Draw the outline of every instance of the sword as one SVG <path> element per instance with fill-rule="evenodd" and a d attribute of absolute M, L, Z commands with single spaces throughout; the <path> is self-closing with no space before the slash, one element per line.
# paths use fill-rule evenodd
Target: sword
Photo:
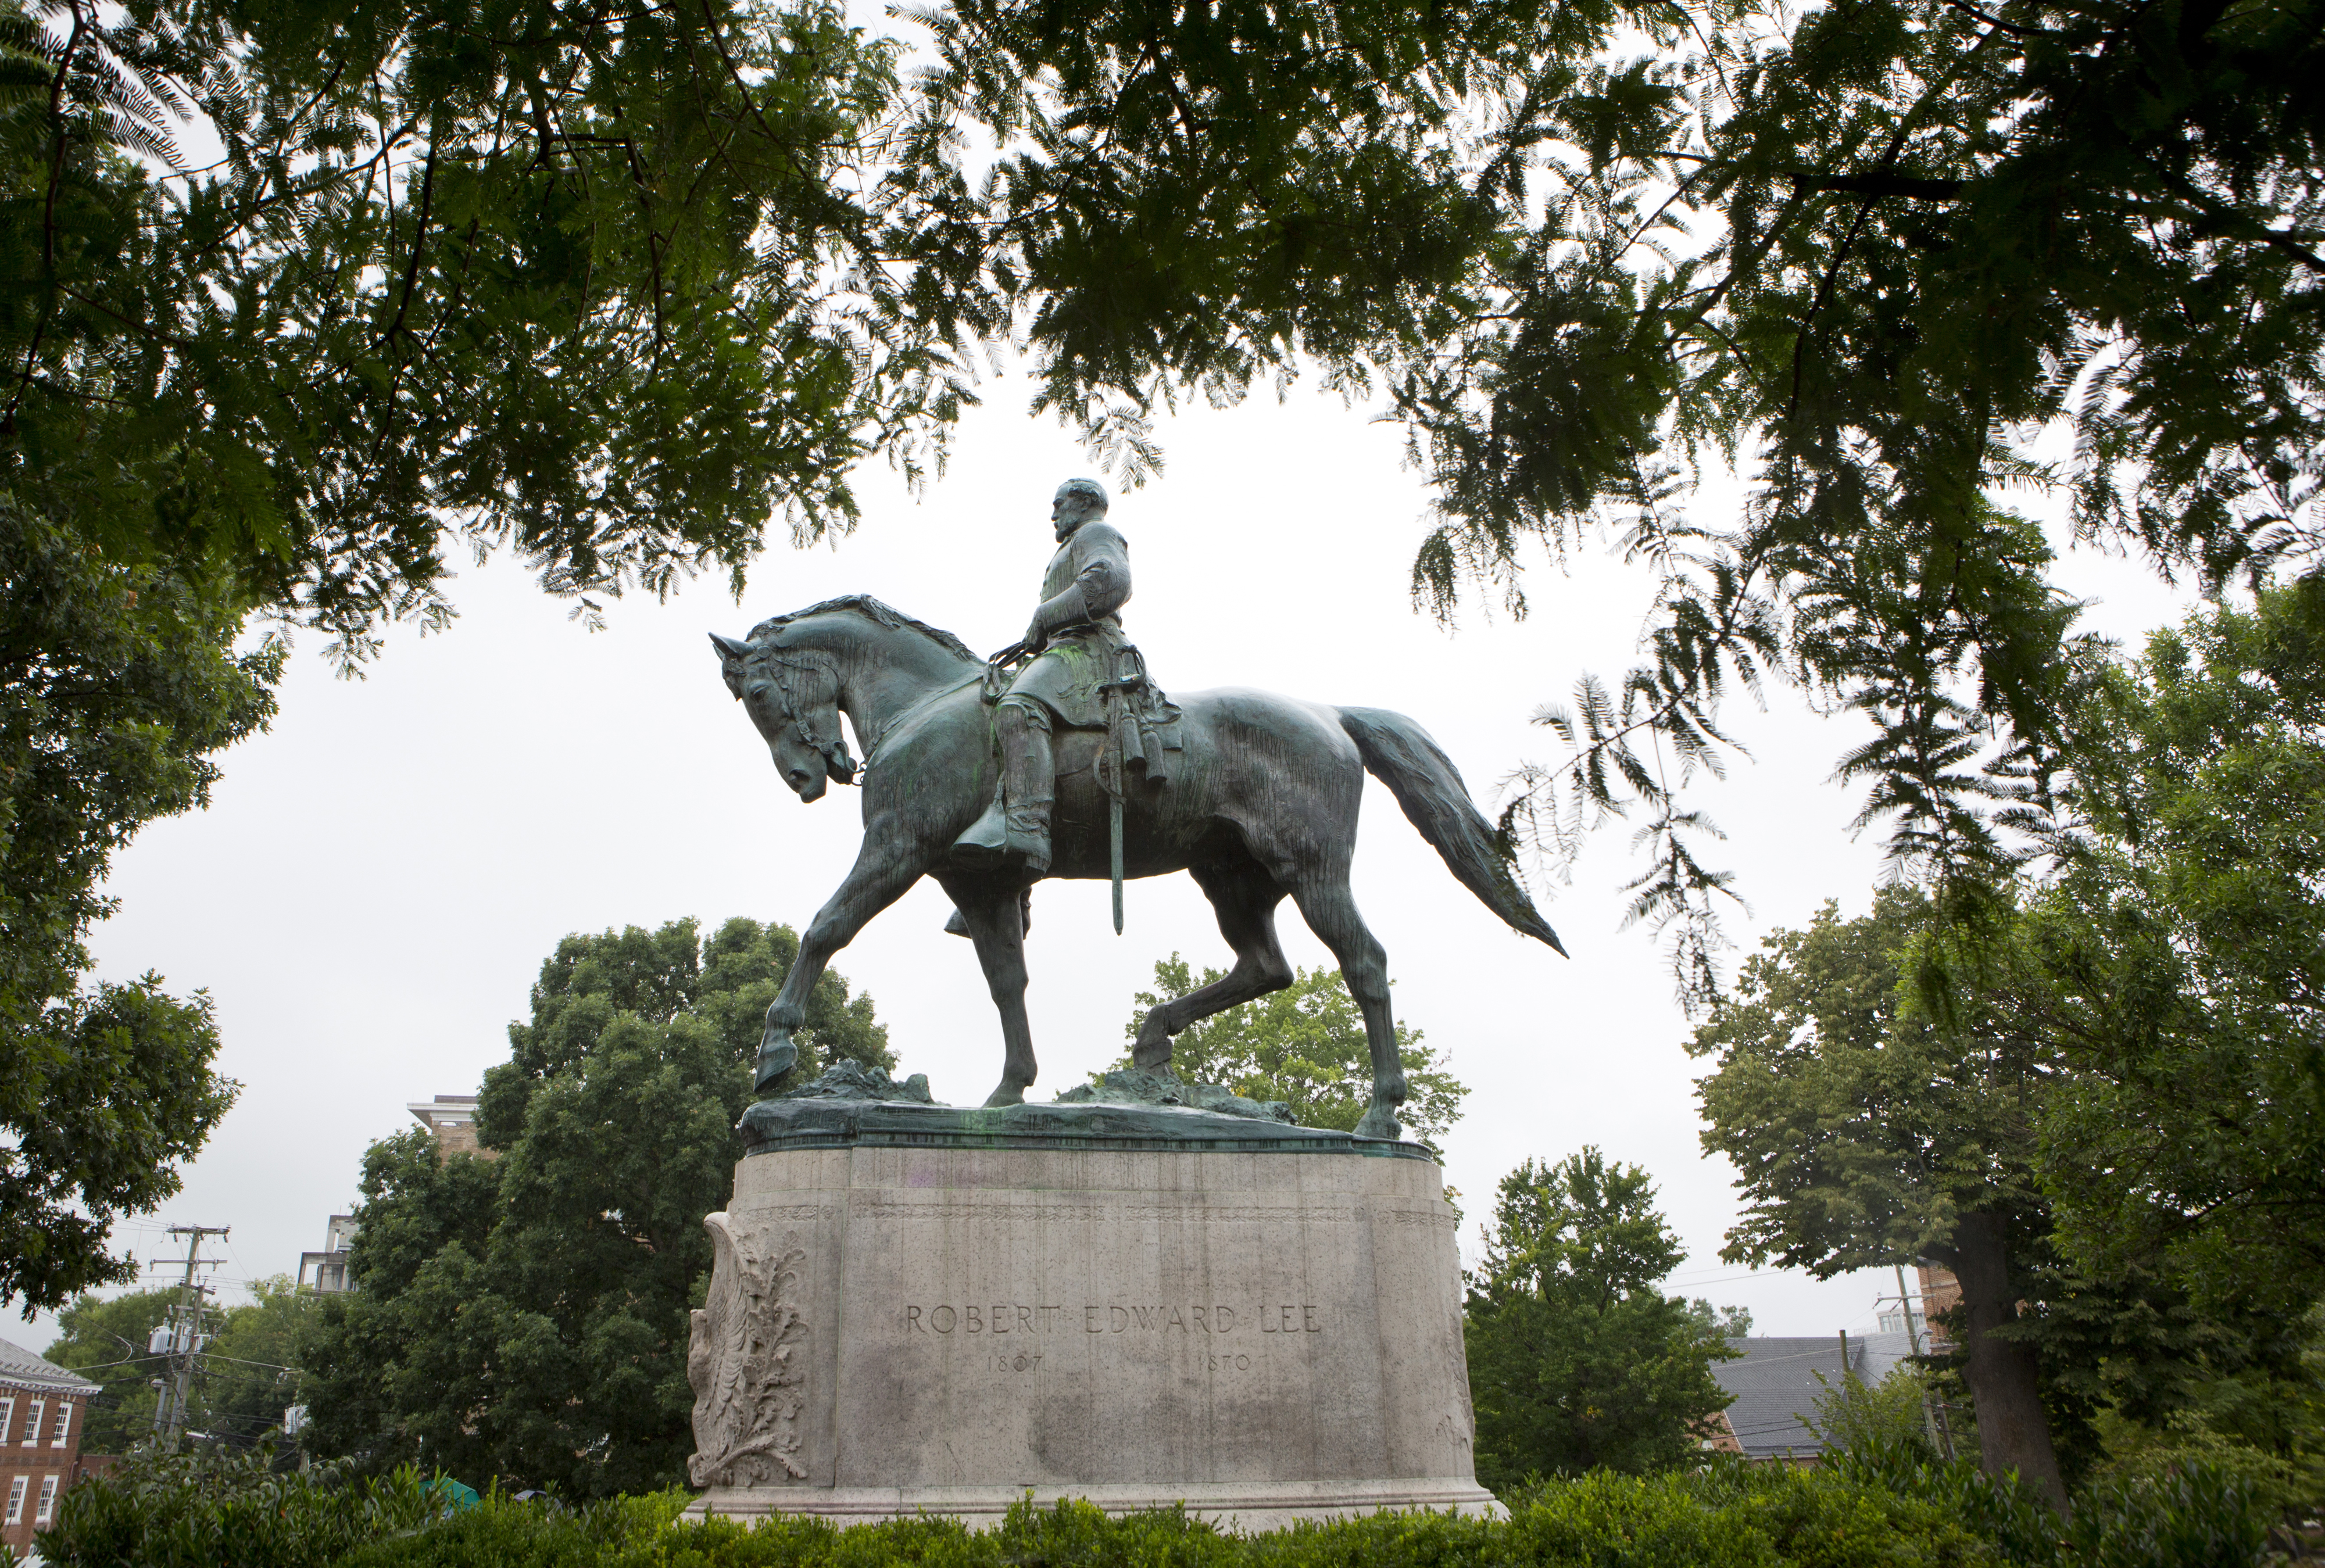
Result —
<path fill-rule="evenodd" d="M 1124 932 L 1124 796 L 1125 792 L 1125 767 L 1122 752 L 1122 706 L 1131 682 L 1117 680 L 1106 683 L 1107 724 L 1105 749 L 1098 770 L 1099 781 L 1109 796 L 1109 835 L 1113 923 L 1116 936 Z"/>

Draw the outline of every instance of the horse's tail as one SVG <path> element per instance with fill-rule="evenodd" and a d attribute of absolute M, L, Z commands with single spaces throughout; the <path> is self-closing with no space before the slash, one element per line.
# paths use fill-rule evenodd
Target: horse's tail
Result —
<path fill-rule="evenodd" d="M 1389 787 L 1412 824 L 1440 853 L 1456 877 L 1496 913 L 1520 933 L 1536 937 L 1564 955 L 1566 950 L 1551 927 L 1541 917 L 1514 875 L 1514 853 L 1506 832 L 1498 832 L 1477 812 L 1455 766 L 1422 727 L 1404 715 L 1379 709 L 1339 708 L 1341 726 L 1356 743 L 1366 769 Z"/>

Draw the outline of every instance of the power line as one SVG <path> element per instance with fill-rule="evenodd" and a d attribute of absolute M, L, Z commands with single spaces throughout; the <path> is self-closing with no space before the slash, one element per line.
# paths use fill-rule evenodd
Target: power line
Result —
<path fill-rule="evenodd" d="M 206 1352 L 204 1360 L 226 1362 L 242 1366 L 256 1367 L 277 1371 L 300 1372 L 301 1368 L 225 1356 L 215 1352 Z"/>

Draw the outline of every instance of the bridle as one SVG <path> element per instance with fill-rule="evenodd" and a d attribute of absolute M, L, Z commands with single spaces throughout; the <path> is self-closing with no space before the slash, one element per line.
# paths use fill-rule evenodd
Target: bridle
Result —
<path fill-rule="evenodd" d="M 844 738 L 837 731 L 829 738 L 819 735 L 809 721 L 807 706 L 795 699 L 783 672 L 794 669 L 804 670 L 811 667 L 793 664 L 777 656 L 772 649 L 756 649 L 750 661 L 768 677 L 781 698 L 783 709 L 801 743 L 821 755 L 828 777 L 845 785 L 854 783 L 858 765 L 847 748 Z"/>

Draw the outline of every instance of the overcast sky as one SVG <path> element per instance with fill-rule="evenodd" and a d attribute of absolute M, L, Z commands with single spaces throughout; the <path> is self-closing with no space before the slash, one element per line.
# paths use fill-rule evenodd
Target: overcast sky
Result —
<path fill-rule="evenodd" d="M 879 464 L 858 475 L 864 524 L 833 549 L 770 547 L 739 606 L 709 580 L 668 602 L 617 601 L 602 632 L 586 631 L 509 560 L 463 572 L 452 589 L 462 616 L 440 637 L 399 633 L 363 681 L 334 679 L 315 637 L 300 642 L 273 730 L 229 752 L 209 810 L 152 826 L 115 864 L 119 914 L 93 934 L 101 975 L 123 980 L 149 969 L 215 998 L 225 1044 L 218 1065 L 245 1087 L 171 1204 L 118 1234 L 142 1261 L 167 1259 L 166 1223 L 231 1225 L 217 1274 L 225 1287 L 287 1271 L 352 1202 L 365 1146 L 411 1124 L 405 1102 L 478 1087 L 548 951 L 566 933 L 744 915 L 803 927 L 844 873 L 860 835 L 857 792 L 838 787 L 810 807 L 785 790 L 720 677 L 705 637 L 849 591 L 869 593 L 990 650 L 1022 631 L 1051 549 L 1048 501 L 1059 480 L 1093 469 L 1067 431 L 1025 416 L 1026 383 L 1005 378 L 961 429 L 949 473 L 917 501 Z M 1111 519 L 1130 540 L 1135 592 L 1124 618 L 1160 683 L 1175 693 L 1229 683 L 1409 713 L 1435 734 L 1489 810 L 1513 765 L 1561 753 L 1529 717 L 1589 669 L 1614 677 L 1631 660 L 1653 583 L 1595 546 L 1562 571 L 1537 556 L 1526 582 L 1533 613 L 1516 623 L 1473 601 L 1450 633 L 1411 608 L 1406 575 L 1428 499 L 1394 433 L 1324 395 L 1295 390 L 1289 403 L 1191 412 L 1161 425 L 1169 464 L 1159 481 L 1117 497 Z M 1628 829 L 1606 832 L 1570 887 L 1536 889 L 1573 960 L 1513 935 L 1450 876 L 1377 783 L 1368 783 L 1355 881 L 1361 909 L 1387 951 L 1398 1015 L 1442 1049 L 1471 1095 L 1447 1144 L 1447 1181 L 1465 1194 L 1467 1254 L 1498 1178 L 1526 1157 L 1559 1158 L 1590 1143 L 1650 1169 L 1690 1255 L 1671 1288 L 1750 1308 L 1761 1333 L 1869 1332 L 1886 1275 L 1825 1281 L 1722 1265 L 1716 1255 L 1738 1208 L 1728 1165 L 1700 1154 L 1685 1020 L 1653 936 L 1622 928 Z M 1860 913 L 1881 871 L 1878 829 L 1850 837 L 1856 798 L 1828 779 L 1857 731 L 1777 690 L 1765 714 L 1739 698 L 1726 716 L 1757 758 L 1703 791 L 1748 906 L 1732 922 L 1739 943 L 1805 922 L 1827 898 Z M 1181 875 L 1128 887 L 1126 934 L 1110 932 L 1105 883 L 1045 883 L 1036 890 L 1030 1001 L 1043 1097 L 1076 1084 L 1120 1053 L 1133 994 L 1171 953 L 1217 964 L 1227 957 L 1200 893 Z M 977 1103 L 998 1077 L 1000 1034 L 968 944 L 940 935 L 947 902 L 923 882 L 837 958 L 837 968 L 875 1000 L 904 1072 L 926 1072 L 940 1100 Z M 2179 613 L 2176 602 L 2136 565 L 2084 554 L 2069 563 L 2071 586 L 2100 599 L 2085 623 L 2128 639 Z M 1286 904 L 1285 948 L 1303 966 L 1329 961 Z M 40 1346 L 54 1333 L 46 1319 L 6 1332 Z"/>

